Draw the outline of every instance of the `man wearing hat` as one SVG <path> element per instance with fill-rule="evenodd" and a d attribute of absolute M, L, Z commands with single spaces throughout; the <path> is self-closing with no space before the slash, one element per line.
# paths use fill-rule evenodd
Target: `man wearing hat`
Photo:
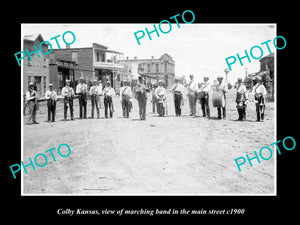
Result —
<path fill-rule="evenodd" d="M 156 98 L 158 102 L 158 106 L 157 110 L 160 117 L 161 117 L 165 116 L 166 100 L 166 92 L 167 94 L 166 90 L 163 85 L 164 84 L 163 80 L 161 80 L 159 81 L 159 85 L 155 90 L 155 92 Z"/>
<path fill-rule="evenodd" d="M 246 87 L 243 83 L 242 80 L 242 78 L 238 78 L 237 88 L 236 89 L 237 93 L 236 97 L 237 109 L 239 117 L 238 120 L 241 121 L 245 121 L 246 119 L 246 110 L 248 99 L 248 95 Z"/>
<path fill-rule="evenodd" d="M 113 103 L 112 98 L 115 94 L 115 92 L 113 88 L 111 86 L 109 81 L 107 81 L 106 86 L 103 91 L 104 95 L 104 100 L 105 114 L 105 118 L 108 118 L 108 109 L 109 107 L 110 118 L 114 117 L 113 116 Z"/>
<path fill-rule="evenodd" d="M 120 88 L 120 101 L 122 105 L 123 115 L 124 118 L 129 118 L 129 114 L 131 106 L 130 101 L 130 100 L 132 96 L 131 88 L 130 87 L 128 81 L 125 80 L 123 83 L 124 86 Z"/>
<path fill-rule="evenodd" d="M 34 84 L 32 83 L 30 83 L 28 89 L 28 91 L 26 93 L 26 98 L 27 104 L 29 107 L 29 115 L 30 115 L 28 119 L 28 124 L 30 124 L 32 120 L 32 124 L 38 124 L 38 122 L 36 120 L 37 102 L 37 93 L 34 89 Z"/>
<path fill-rule="evenodd" d="M 53 84 L 49 84 L 49 91 L 48 89 L 45 93 L 45 98 L 49 100 L 47 100 L 48 116 L 48 122 L 54 122 L 55 120 L 55 113 L 56 107 L 57 95 L 55 90 L 53 90 Z"/>
<path fill-rule="evenodd" d="M 176 116 L 181 116 L 181 108 L 183 104 L 183 100 L 184 86 L 180 83 L 179 83 L 178 79 L 175 79 L 175 83 L 172 88 L 174 101 L 175 111 Z"/>
<path fill-rule="evenodd" d="M 138 79 L 139 81 L 138 85 L 137 85 L 135 90 L 136 98 L 138 102 L 139 108 L 139 112 L 140 120 L 146 120 L 146 110 L 147 96 L 146 92 L 147 90 L 145 84 L 143 83 L 143 79 L 141 76 Z"/>
<path fill-rule="evenodd" d="M 227 72 L 226 75 L 225 81 L 224 81 L 222 76 L 219 75 L 217 78 L 217 84 L 215 88 L 216 90 L 222 92 L 223 97 L 222 106 L 223 107 L 217 107 L 218 115 L 218 119 L 221 119 L 223 115 L 223 119 L 226 119 L 226 93 L 228 88 L 227 87 Z"/>
<path fill-rule="evenodd" d="M 66 80 L 65 83 L 66 83 L 65 87 L 62 88 L 62 95 L 64 98 L 64 121 L 68 120 L 67 119 L 67 113 L 68 105 L 69 103 L 70 111 L 71 120 L 74 120 L 73 111 L 73 103 L 74 91 L 72 87 L 70 87 L 70 80 Z"/>
<path fill-rule="evenodd" d="M 256 84 L 253 88 L 252 90 L 252 94 L 253 94 L 255 98 L 257 117 L 257 121 L 262 121 L 264 120 L 265 102 L 265 96 L 267 95 L 267 91 L 264 85 L 263 84 L 262 78 L 259 75 L 256 79 L 257 83 Z"/>
<path fill-rule="evenodd" d="M 80 117 L 82 120 L 82 118 L 86 119 L 87 109 L 87 85 L 83 82 L 85 78 L 81 77 L 79 79 L 79 84 L 77 84 L 76 89 L 76 94 L 80 95 L 79 96 L 79 105 Z M 84 110 L 84 115 L 82 115 L 82 110 Z"/>
<path fill-rule="evenodd" d="M 211 88 L 210 81 L 209 83 L 209 78 L 208 76 L 204 76 L 204 82 L 201 84 L 200 89 L 199 96 L 200 102 L 202 109 L 203 117 L 210 117 L 209 99 L 209 92 Z"/>
<path fill-rule="evenodd" d="M 190 75 L 190 81 L 188 85 L 188 96 L 190 108 L 190 116 L 195 116 L 196 114 L 196 98 L 195 93 L 197 89 L 197 84 L 194 80 L 194 75 Z"/>
<path fill-rule="evenodd" d="M 99 95 L 102 94 L 97 91 L 99 91 L 98 89 L 97 80 L 93 80 L 93 81 L 92 85 L 93 84 L 90 89 L 89 93 L 91 97 L 91 103 L 92 109 L 91 114 L 91 118 L 94 118 L 94 109 L 96 105 L 97 114 L 97 118 L 101 117 L 100 116 L 98 103 L 99 99 Z M 102 93 L 102 90 L 101 91 Z"/>

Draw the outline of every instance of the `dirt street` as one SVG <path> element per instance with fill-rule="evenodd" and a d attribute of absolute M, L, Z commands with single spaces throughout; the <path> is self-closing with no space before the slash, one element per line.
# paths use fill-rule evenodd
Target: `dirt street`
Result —
<path fill-rule="evenodd" d="M 48 164 L 42 168 L 37 167 L 34 172 L 31 167 L 27 167 L 28 174 L 23 173 L 23 194 L 90 194 L 94 195 L 109 194 L 200 194 L 274 194 L 274 154 L 270 160 L 258 162 L 252 159 L 253 167 L 247 163 L 241 166 L 242 172 L 238 171 L 234 159 L 245 155 L 254 156 L 254 149 L 258 152 L 260 148 L 274 142 L 274 102 L 267 102 L 264 122 L 256 122 L 255 103 L 249 103 L 247 110 L 247 122 L 235 121 L 238 116 L 235 104 L 235 89 L 227 94 L 227 120 L 217 120 L 217 109 L 213 107 L 210 98 L 211 119 L 203 118 L 199 103 L 197 103 L 197 117 L 190 117 L 187 96 L 185 100 L 181 117 L 176 117 L 171 93 L 168 97 L 168 116 L 164 118 L 152 113 L 152 105 L 148 98 L 146 121 L 139 121 L 137 100 L 133 101 L 133 111 L 128 119 L 122 117 L 121 105 L 118 96 L 114 97 L 115 112 L 112 119 L 104 119 L 104 112 L 102 107 L 100 119 L 93 119 L 79 120 L 78 99 L 74 100 L 74 121 L 63 122 L 63 102 L 57 102 L 56 123 L 47 123 L 47 110 L 44 103 L 40 104 L 37 119 L 38 125 L 27 125 L 27 116 L 24 117 L 23 135 L 24 151 L 23 160 L 25 164 L 29 163 L 28 158 L 32 158 L 39 153 L 45 153 L 48 158 Z M 64 159 L 57 154 L 57 147 L 63 143 L 68 144 L 71 148 L 71 154 Z M 54 163 L 50 153 L 44 152 L 52 147 L 56 148 L 53 152 L 56 158 Z M 89 99 L 88 104 L 88 117 L 91 116 L 91 104 Z M 40 164 L 44 163 L 42 158 Z"/>

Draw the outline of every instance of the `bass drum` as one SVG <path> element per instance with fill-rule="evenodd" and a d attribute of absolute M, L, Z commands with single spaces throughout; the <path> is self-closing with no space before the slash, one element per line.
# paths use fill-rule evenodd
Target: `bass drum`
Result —
<path fill-rule="evenodd" d="M 219 91 L 215 91 L 214 93 L 213 91 L 212 98 L 212 102 L 214 107 L 224 107 L 225 105 L 225 100 L 224 95 L 222 91 L 218 92 Z"/>

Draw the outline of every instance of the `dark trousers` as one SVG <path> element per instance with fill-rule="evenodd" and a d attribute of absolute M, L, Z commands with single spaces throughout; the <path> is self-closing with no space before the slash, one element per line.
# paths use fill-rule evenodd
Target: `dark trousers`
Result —
<path fill-rule="evenodd" d="M 223 115 L 224 120 L 226 117 L 226 106 L 223 107 L 217 107 L 218 114 L 218 118 L 221 119 L 222 118 L 221 115 L 222 113 Z"/>
<path fill-rule="evenodd" d="M 156 112 L 155 108 L 157 107 L 157 100 L 155 95 L 152 95 L 152 112 L 155 113 Z"/>
<path fill-rule="evenodd" d="M 255 96 L 255 100 L 259 102 L 256 103 L 257 121 L 264 120 L 264 116 L 265 106 L 264 97 L 262 96 Z"/>
<path fill-rule="evenodd" d="M 181 116 L 181 110 L 182 98 L 182 94 L 176 93 L 174 95 L 174 100 L 175 112 L 176 116 Z"/>
<path fill-rule="evenodd" d="M 87 109 L 87 94 L 81 93 L 79 93 L 79 101 L 80 117 L 82 120 L 83 116 L 84 116 L 84 119 L 86 119 Z M 83 114 L 82 110 L 84 110 L 84 115 L 83 115 L 81 114 Z"/>
<path fill-rule="evenodd" d="M 139 110 L 140 120 L 145 120 L 146 118 L 145 119 L 146 113 L 146 108 L 147 98 L 145 96 L 141 95 L 138 100 Z"/>
<path fill-rule="evenodd" d="M 33 101 L 28 101 L 29 109 L 29 116 L 30 114 L 28 121 L 32 122 L 31 121 L 31 119 L 34 124 L 36 121 L 36 117 L 37 105 L 35 101 L 35 100 Z"/>
<path fill-rule="evenodd" d="M 105 118 L 108 118 L 108 108 L 109 110 L 110 118 L 114 117 L 113 116 L 112 101 L 112 97 L 110 96 L 105 96 L 104 98 L 105 114 Z"/>
<path fill-rule="evenodd" d="M 52 99 L 48 99 L 47 105 L 48 109 L 48 122 L 50 121 L 54 122 L 55 120 L 56 103 L 56 100 Z"/>
<path fill-rule="evenodd" d="M 123 117 L 125 118 L 129 118 L 130 106 L 131 108 L 130 103 L 130 102 L 128 98 L 122 98 L 122 103 Z"/>
<path fill-rule="evenodd" d="M 157 107 L 158 114 L 161 118 L 162 117 L 165 115 L 165 110 L 163 104 L 164 103 L 158 103 L 158 109 Z"/>
<path fill-rule="evenodd" d="M 209 94 L 207 93 L 205 93 L 203 98 L 200 98 L 200 102 L 202 109 L 203 116 L 204 118 L 207 114 L 207 117 L 210 117 L 210 113 L 209 102 Z"/>
<path fill-rule="evenodd" d="M 69 104 L 70 112 L 71 120 L 75 119 L 74 118 L 73 113 L 73 99 L 74 98 L 70 97 L 65 96 L 64 99 L 64 119 L 67 120 L 67 112 L 68 106 Z"/>
<path fill-rule="evenodd" d="M 99 96 L 94 94 L 92 95 L 91 96 L 91 104 L 92 106 L 91 117 L 94 118 L 94 109 L 96 106 L 97 113 L 97 117 L 98 119 L 100 115 L 99 110 L 99 106 L 98 104 L 99 100 Z"/>
<path fill-rule="evenodd" d="M 243 121 L 247 120 L 246 119 L 246 107 L 240 107 L 242 108 L 237 108 L 238 113 L 239 117 L 238 120 Z"/>

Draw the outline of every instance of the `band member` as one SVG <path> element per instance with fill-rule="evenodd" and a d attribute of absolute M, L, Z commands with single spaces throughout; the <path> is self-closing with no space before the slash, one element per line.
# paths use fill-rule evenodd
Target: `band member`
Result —
<path fill-rule="evenodd" d="M 181 108 L 183 105 L 183 100 L 184 86 L 176 79 L 175 78 L 175 83 L 172 88 L 174 100 L 175 112 L 176 116 L 181 116 Z"/>
<path fill-rule="evenodd" d="M 53 84 L 49 84 L 49 90 L 47 90 L 45 94 L 45 98 L 49 100 L 47 100 L 48 116 L 48 122 L 54 122 L 55 120 L 55 116 L 56 106 L 57 96 L 56 92 L 53 88 Z"/>
<path fill-rule="evenodd" d="M 157 106 L 157 100 L 155 94 L 155 89 L 158 87 L 156 86 L 158 85 L 154 84 L 151 90 L 152 100 L 151 98 L 152 106 L 152 113 L 154 113 L 158 110 L 156 110 Z"/>
<path fill-rule="evenodd" d="M 238 78 L 238 82 L 236 90 L 237 92 L 236 98 L 237 108 L 238 113 L 239 117 L 238 120 L 241 121 L 245 121 L 246 119 L 246 109 L 248 101 L 248 95 L 246 87 L 242 82 L 242 78 Z"/>
<path fill-rule="evenodd" d="M 98 120 L 100 116 L 99 109 L 99 104 L 98 106 L 99 99 L 99 95 L 102 94 L 98 92 L 99 90 L 99 88 L 97 84 L 97 80 L 95 80 L 94 79 L 93 84 L 90 89 L 89 94 L 91 97 L 91 104 L 92 108 L 91 113 L 91 118 L 94 118 L 94 109 L 96 106 L 97 114 L 97 115 Z M 102 93 L 102 90 L 101 91 Z"/>
<path fill-rule="evenodd" d="M 131 102 L 130 100 L 132 96 L 131 88 L 130 87 L 128 81 L 124 81 L 123 84 L 124 86 L 120 88 L 120 100 L 122 105 L 123 115 L 124 118 L 129 118 L 129 113 L 131 109 Z"/>
<path fill-rule="evenodd" d="M 86 119 L 87 109 L 87 86 L 84 82 L 83 83 L 84 79 L 83 77 L 80 77 L 79 82 L 76 87 L 76 94 L 80 95 L 79 96 L 79 105 L 80 117 L 82 120 L 82 118 Z M 85 112 L 83 113 L 82 114 L 82 109 Z M 82 115 L 83 114 L 85 115 Z"/>
<path fill-rule="evenodd" d="M 73 99 L 75 94 L 73 88 L 70 87 L 70 80 L 66 80 L 66 84 L 65 87 L 62 88 L 62 95 L 64 98 L 64 121 L 67 121 L 67 112 L 68 106 L 69 104 L 71 120 L 74 120 L 73 109 Z"/>
<path fill-rule="evenodd" d="M 135 90 L 136 98 L 138 102 L 139 108 L 139 112 L 140 120 L 146 120 L 146 108 L 147 98 L 146 87 L 143 82 L 143 78 L 142 77 L 138 77 L 139 81 L 138 85 L 137 85 Z"/>
<path fill-rule="evenodd" d="M 203 117 L 206 117 L 206 115 L 209 119 L 210 115 L 209 100 L 209 92 L 211 88 L 210 81 L 209 83 L 209 78 L 208 76 L 204 76 L 204 82 L 201 84 L 200 89 L 199 96 L 200 102 L 202 109 Z"/>
<path fill-rule="evenodd" d="M 115 94 L 115 92 L 113 88 L 111 86 L 109 80 L 106 85 L 106 86 L 103 91 L 104 95 L 104 100 L 105 114 L 105 118 L 108 118 L 108 109 L 109 107 L 110 117 L 111 119 L 113 116 L 113 111 L 114 113 L 113 107 L 113 103 L 112 98 Z"/>
<path fill-rule="evenodd" d="M 159 85 L 155 90 L 155 94 L 158 102 L 158 106 L 157 110 L 160 117 L 164 117 L 166 112 L 166 92 L 167 94 L 166 90 L 163 85 L 164 84 L 163 81 L 159 81 Z"/>
<path fill-rule="evenodd" d="M 34 84 L 32 83 L 30 83 L 28 89 L 28 91 L 26 93 L 26 98 L 27 104 L 29 107 L 29 113 L 28 124 L 30 124 L 32 120 L 32 125 L 33 124 L 38 124 L 38 122 L 36 120 L 37 102 L 37 93 L 34 89 Z"/>
<path fill-rule="evenodd" d="M 253 88 L 252 92 L 255 98 L 256 107 L 257 117 L 257 121 L 262 121 L 264 120 L 265 102 L 265 97 L 267 94 L 267 92 L 262 80 L 261 77 L 257 77 L 256 81 L 257 81 L 256 85 Z"/>
<path fill-rule="evenodd" d="M 190 108 L 190 116 L 195 116 L 196 114 L 196 99 L 195 92 L 197 88 L 197 84 L 194 80 L 194 76 L 192 75 L 190 75 L 190 81 L 188 85 L 188 96 Z"/>
<path fill-rule="evenodd" d="M 225 81 L 224 81 L 222 76 L 218 76 L 217 79 L 217 85 L 215 87 L 215 91 L 219 91 L 222 92 L 224 98 L 223 101 L 223 106 L 221 107 L 217 107 L 218 115 L 218 119 L 220 119 L 222 118 L 221 115 L 222 114 L 224 120 L 225 119 L 226 119 L 226 93 L 228 88 L 227 87 L 227 72 L 226 74 Z"/>

